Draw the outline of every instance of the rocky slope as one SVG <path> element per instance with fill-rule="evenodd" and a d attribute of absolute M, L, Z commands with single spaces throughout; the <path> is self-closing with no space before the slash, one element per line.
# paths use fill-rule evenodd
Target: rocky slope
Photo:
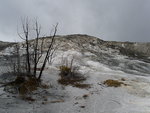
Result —
<path fill-rule="evenodd" d="M 60 45 L 64 48 L 65 45 L 66 49 L 69 48 L 81 48 L 88 49 L 90 45 L 91 48 L 110 48 L 119 50 L 121 54 L 129 55 L 134 57 L 139 56 L 150 56 L 150 42 L 145 43 L 133 42 L 122 42 L 108 41 L 100 40 L 102 39 L 98 38 L 92 36 L 78 34 L 74 35 L 58 36 L 56 38 L 56 43 L 62 44 Z M 68 45 L 67 45 L 63 43 L 68 43 Z"/>
<path fill-rule="evenodd" d="M 6 42 L 0 41 L 0 51 L 8 47 L 13 45 L 14 44 L 16 43 Z"/>
<path fill-rule="evenodd" d="M 118 42 L 104 41 L 98 38 L 85 35 L 68 35 L 66 36 L 57 36 L 55 42 L 55 46 L 57 46 L 57 49 L 54 55 L 53 62 L 52 64 L 47 64 L 46 69 L 43 74 L 42 81 L 50 86 L 45 90 L 39 88 L 39 89 L 32 94 L 31 97 L 34 101 L 28 101 L 22 100 L 20 96 L 6 92 L 0 87 L 0 113 L 150 113 L 150 76 L 150 72 L 149 53 L 147 52 L 141 51 L 141 49 L 135 49 L 142 47 L 149 51 L 149 44 L 124 42 Z M 60 78 L 59 74 L 60 72 L 59 66 L 64 65 L 64 60 L 70 62 L 73 57 L 74 59 L 73 66 L 78 68 L 78 72 L 87 79 L 81 83 L 90 85 L 90 87 L 83 88 L 78 86 L 77 88 L 73 85 L 63 85 L 58 82 Z M 0 68 L 0 83 L 12 78 L 10 74 L 8 75 L 1 73 L 2 68 L 8 68 L 5 66 L 6 61 L 1 57 Z M 46 49 L 50 41 L 50 37 L 44 37 L 44 49 Z M 112 81 L 113 80 L 118 81 L 119 85 L 113 84 L 104 84 L 108 81 Z M 5 49 L 2 53 L 4 54 L 10 52 L 9 49 Z M 20 43 L 21 45 L 24 43 Z"/>
<path fill-rule="evenodd" d="M 125 42 L 107 41 L 101 40 L 101 39 L 96 37 L 85 35 L 79 34 L 76 34 L 72 35 L 68 35 L 60 36 L 56 36 L 56 44 L 60 45 L 58 47 L 62 49 L 69 49 L 67 48 L 77 49 L 81 48 L 88 49 L 90 45 L 91 48 L 110 48 L 119 50 L 121 54 L 128 55 L 133 56 L 131 57 L 142 56 L 150 56 L 150 42 L 145 43 L 135 42 Z M 15 44 L 15 43 L 8 42 L 4 42 L 0 41 L 0 50 L 2 50 L 6 48 Z M 50 37 L 44 37 L 44 45 L 46 49 L 47 47 L 47 46 L 50 41 Z M 34 40 L 31 40 L 31 44 L 32 42 Z"/>

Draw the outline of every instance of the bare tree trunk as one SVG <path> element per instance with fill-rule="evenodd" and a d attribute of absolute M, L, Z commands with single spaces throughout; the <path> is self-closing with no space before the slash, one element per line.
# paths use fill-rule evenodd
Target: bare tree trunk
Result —
<path fill-rule="evenodd" d="M 46 53 L 46 55 L 41 69 L 40 72 L 38 79 L 39 80 L 40 80 L 44 69 L 48 60 L 50 54 L 53 47 L 55 37 L 57 30 L 58 23 L 55 27 L 53 37 L 52 35 L 52 39 L 48 49 Z"/>
<path fill-rule="evenodd" d="M 22 27 L 25 38 L 23 38 L 18 32 L 19 37 L 24 40 L 25 40 L 26 45 L 25 49 L 26 47 L 26 58 L 27 66 L 27 70 L 26 70 L 29 75 L 31 72 L 30 58 L 29 45 L 29 24 L 28 19 L 27 17 L 24 21 L 22 18 Z"/>
<path fill-rule="evenodd" d="M 26 49 L 27 57 L 26 55 L 27 59 L 27 61 L 28 69 L 27 71 L 30 75 L 31 71 L 30 69 L 31 69 L 30 63 L 30 59 L 29 46 L 29 38 L 28 40 L 29 33 L 29 29 L 28 20 L 26 20 L 26 26 L 25 24 L 26 28 L 24 27 L 23 27 L 26 39 Z M 24 25 L 23 24 L 23 26 L 24 26 Z"/>
<path fill-rule="evenodd" d="M 35 45 L 34 50 L 34 76 L 36 76 L 37 66 L 38 62 L 38 58 L 37 54 L 40 54 L 38 52 L 38 48 L 39 38 L 41 27 L 40 28 L 36 19 L 35 27 L 36 35 Z M 42 46 L 43 46 L 43 45 L 42 44 Z"/>

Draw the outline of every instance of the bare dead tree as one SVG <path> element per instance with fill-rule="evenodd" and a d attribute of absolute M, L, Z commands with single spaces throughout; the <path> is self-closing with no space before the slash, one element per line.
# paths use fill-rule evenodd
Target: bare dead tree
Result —
<path fill-rule="evenodd" d="M 36 76 L 37 65 L 39 60 L 37 60 L 41 57 L 37 55 L 39 54 L 38 51 L 39 38 L 41 30 L 41 26 L 39 26 L 37 21 L 36 19 L 35 25 L 36 39 L 35 38 L 34 49 L 34 76 Z M 42 43 L 42 45 L 41 48 L 43 45 Z"/>
<path fill-rule="evenodd" d="M 19 37 L 25 41 L 25 43 L 24 41 L 21 47 L 21 42 L 20 44 L 16 44 L 16 46 L 14 46 L 14 55 L 12 60 L 14 61 L 14 72 L 17 72 L 13 74 L 17 76 L 14 81 L 9 82 L 1 86 L 0 87 L 5 87 L 11 85 L 18 89 L 19 94 L 24 95 L 29 94 L 35 89 L 38 87 L 40 87 L 41 78 L 49 58 L 52 58 L 54 53 L 56 49 L 54 45 L 56 32 L 57 32 L 57 28 L 58 24 L 54 27 L 54 32 L 52 36 L 50 36 L 50 42 L 47 46 L 46 51 L 43 50 L 44 46 L 44 39 L 46 38 L 40 38 L 41 28 L 36 20 L 34 24 L 34 29 L 30 29 L 30 24 L 28 20 L 28 18 L 24 19 L 26 20 L 22 20 L 22 29 L 23 33 L 21 34 L 18 32 Z M 37 68 L 40 61 L 43 61 L 40 70 L 39 74 L 37 74 L 37 70 L 39 70 L 39 68 Z M 36 36 L 35 39 L 31 40 L 30 33 L 35 33 Z M 24 53 L 20 53 L 20 48 L 21 49 L 22 46 L 24 51 L 21 51 Z M 36 88 L 30 88 L 31 86 Z M 25 69 L 23 69 L 24 67 L 25 64 Z M 29 84 L 27 83 L 31 83 L 31 85 Z M 25 70 L 24 72 L 22 71 Z M 24 44 L 24 48 L 23 46 Z M 42 57 L 43 55 L 44 57 Z M 42 59 L 44 58 L 44 60 Z"/>
<path fill-rule="evenodd" d="M 40 67 L 40 72 L 38 76 L 36 77 L 37 73 L 37 70 L 38 64 L 44 53 L 43 49 L 44 43 L 44 38 L 40 38 L 41 32 L 41 27 L 36 19 L 35 23 L 33 27 L 33 30 L 36 36 L 34 40 L 29 40 L 30 38 L 29 34 L 31 31 L 30 26 L 30 24 L 27 17 L 25 20 L 22 20 L 22 25 L 23 35 L 20 35 L 18 32 L 19 37 L 25 41 L 25 46 L 26 54 L 25 53 L 26 60 L 26 68 L 27 72 L 29 75 L 33 75 L 33 76 L 39 80 L 40 80 L 45 67 L 47 62 L 48 62 L 49 58 L 52 59 L 54 53 L 57 47 L 58 46 L 54 47 L 54 45 L 53 47 L 55 40 L 54 41 L 56 33 L 57 32 L 57 28 L 58 24 L 57 23 L 55 27 L 54 28 L 54 32 L 50 39 L 51 39 L 51 41 L 48 46 L 48 49 L 45 54 L 47 55 L 44 57 L 44 61 L 43 61 L 41 69 Z M 32 68 L 33 70 L 31 73 Z"/>
<path fill-rule="evenodd" d="M 41 25 L 40 27 L 37 20 L 35 21 L 35 25 L 33 30 L 35 31 L 36 36 L 34 42 L 33 40 L 34 44 L 32 46 L 30 41 L 31 37 L 29 37 L 29 32 L 31 32 L 30 25 L 28 24 L 30 24 L 28 20 L 28 18 L 24 19 L 23 21 L 23 19 L 21 20 L 22 24 L 23 35 L 22 35 L 18 33 L 19 37 L 25 41 L 25 43 L 24 48 L 26 49 L 26 53 L 25 58 L 26 56 L 26 63 L 25 61 L 26 67 L 25 65 L 27 73 L 30 75 L 32 75 L 31 71 L 31 67 L 32 63 L 34 65 L 33 74 L 35 76 L 36 76 L 36 72 L 38 63 L 40 58 L 42 57 L 42 54 L 43 40 L 41 44 L 40 54 L 39 56 L 39 51 L 38 47 L 40 35 L 41 29 Z M 32 48 L 33 50 L 31 53 Z M 33 59 L 33 63 L 32 61 Z"/>
<path fill-rule="evenodd" d="M 50 55 L 52 52 L 53 45 L 55 40 L 54 40 L 56 35 L 58 23 L 57 23 L 54 29 L 54 33 L 52 37 L 50 38 L 52 38 L 50 44 L 46 53 L 46 56 L 45 56 L 43 64 L 41 68 L 40 73 L 38 77 L 38 80 L 40 80 L 44 69 L 48 60 Z"/>
<path fill-rule="evenodd" d="M 22 22 L 22 26 L 23 34 L 25 36 L 23 36 L 18 33 L 19 37 L 24 40 L 25 40 L 26 45 L 25 50 L 26 48 L 26 59 L 27 65 L 26 69 L 28 74 L 31 74 L 31 69 L 30 58 L 29 45 L 29 21 L 27 17 L 26 19 L 22 19 L 21 22 Z"/>

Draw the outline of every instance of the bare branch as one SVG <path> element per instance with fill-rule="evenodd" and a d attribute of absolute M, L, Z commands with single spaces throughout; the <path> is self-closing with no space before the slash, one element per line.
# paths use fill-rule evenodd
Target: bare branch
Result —
<path fill-rule="evenodd" d="M 39 75 L 38 80 L 40 80 L 44 69 L 46 65 L 47 61 L 49 57 L 49 55 L 51 52 L 54 42 L 55 37 L 56 35 L 58 23 L 57 23 L 54 29 L 54 33 L 52 37 L 52 39 L 46 54 L 43 64 L 41 68 L 40 74 Z"/>

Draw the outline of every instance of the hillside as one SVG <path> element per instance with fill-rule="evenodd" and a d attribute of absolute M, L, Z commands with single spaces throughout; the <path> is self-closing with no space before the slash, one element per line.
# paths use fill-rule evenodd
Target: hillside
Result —
<path fill-rule="evenodd" d="M 110 41 L 106 41 L 102 40 L 99 38 L 91 36 L 85 35 L 78 34 L 74 35 L 70 35 L 62 36 L 58 36 L 56 37 L 56 41 L 61 44 L 61 41 L 64 42 L 62 41 L 66 42 L 71 43 L 72 47 L 76 44 L 76 47 L 79 46 L 89 45 L 94 47 L 94 46 L 106 48 L 108 47 L 114 49 L 118 49 L 121 53 L 121 49 L 123 49 L 127 51 L 128 52 L 130 51 L 136 54 L 137 52 L 137 56 L 139 54 L 141 54 L 141 56 L 150 56 L 150 42 L 145 43 L 135 42 L 122 42 Z"/>
<path fill-rule="evenodd" d="M 0 41 L 0 51 L 8 47 L 14 45 L 12 44 L 16 44 L 12 42 L 13 43 L 9 42 L 6 42 Z"/>
<path fill-rule="evenodd" d="M 9 87 L 1 87 L 0 90 L 0 113 L 150 113 L 150 72 L 150 43 L 138 43 L 124 42 L 104 41 L 98 38 L 91 36 L 77 34 L 79 35 L 56 36 L 55 45 L 57 48 L 55 52 L 52 60 L 52 64 L 47 64 L 41 81 L 45 83 L 49 86 L 45 89 L 39 88 L 34 92 L 32 94 L 28 100 L 22 100 L 20 95 L 13 90 Z M 79 81 L 75 83 L 71 83 L 68 81 L 60 81 L 60 67 L 66 63 L 66 61 L 69 66 L 73 58 L 73 66 L 81 77 L 86 78 L 82 81 Z M 12 50 L 11 47 L 5 49 L 1 51 L 2 55 L 0 63 L 0 84 L 9 81 L 13 80 L 15 77 L 7 73 L 9 65 L 6 58 L 2 56 L 4 55 L 9 57 Z M 52 38 L 48 37 L 44 37 L 44 50 L 47 50 L 48 45 Z M 19 45 L 23 46 L 24 42 L 19 43 Z M 22 47 L 21 52 L 23 53 L 24 49 Z M 29 41 L 32 45 L 33 40 Z M 11 73 L 11 67 L 9 71 Z M 41 65 L 39 63 L 39 68 Z"/>

